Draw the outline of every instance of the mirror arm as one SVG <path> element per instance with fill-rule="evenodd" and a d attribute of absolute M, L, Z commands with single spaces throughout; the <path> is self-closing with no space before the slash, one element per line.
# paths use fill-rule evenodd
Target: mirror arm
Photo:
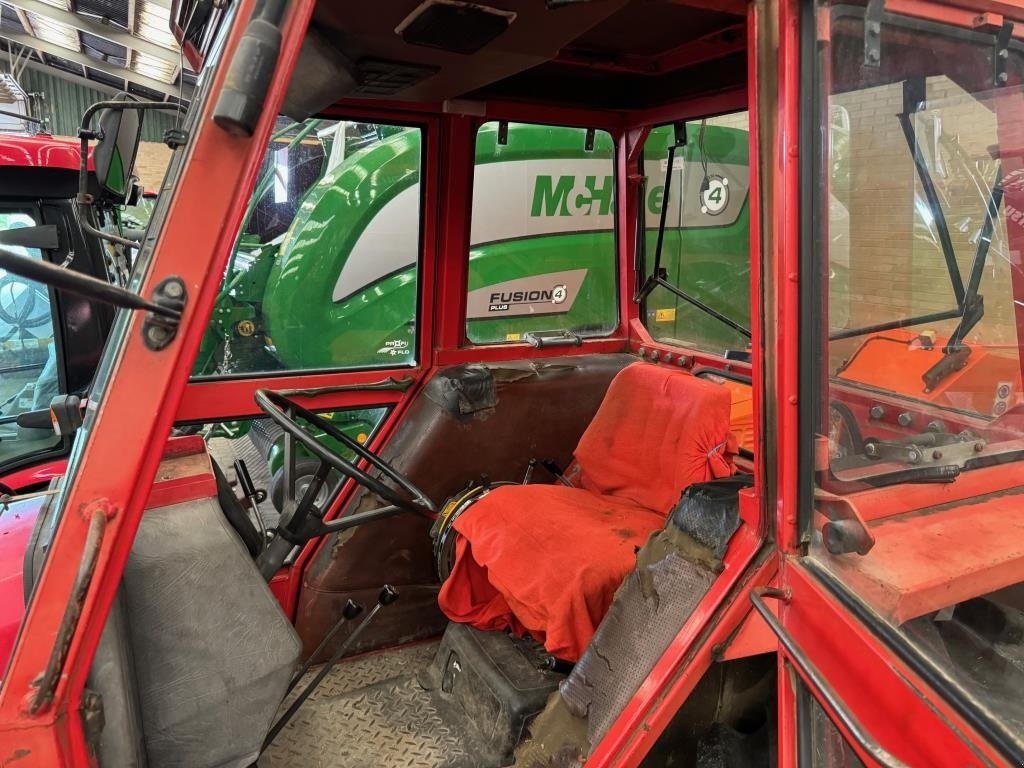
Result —
<path fill-rule="evenodd" d="M 122 308 L 137 310 L 145 310 L 153 314 L 175 322 L 179 321 L 182 315 L 183 301 L 181 308 L 154 302 L 121 287 L 80 272 L 76 272 L 50 263 L 26 257 L 0 247 L 0 268 L 29 280 L 33 280 L 52 287 Z"/>

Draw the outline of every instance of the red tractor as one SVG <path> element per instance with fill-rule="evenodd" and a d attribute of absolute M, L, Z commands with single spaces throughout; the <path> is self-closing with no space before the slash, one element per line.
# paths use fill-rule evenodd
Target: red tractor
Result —
<path fill-rule="evenodd" d="M 1024 764 L 1024 229 L 1024 3 L 873 0 L 863 3 L 645 0 L 334 3 L 309 0 L 180 1 L 171 22 L 201 80 L 128 290 L 0 247 L 5 270 L 121 309 L 95 378 L 67 472 L 42 493 L 6 500 L 3 517 L 39 514 L 28 541 L 3 568 L 23 585 L 25 614 L 0 687 L 0 765 L 277 766 L 948 766 Z M 412 354 L 371 366 L 249 371 L 189 380 L 257 175 L 271 162 L 284 195 L 294 176 L 274 130 L 278 115 L 404 127 L 419 134 L 419 167 L 386 165 L 367 187 L 340 176 L 328 193 L 396 211 L 372 233 L 386 263 L 413 263 Z M 572 330 L 557 325 L 568 288 L 540 269 L 533 284 L 476 295 L 469 287 L 469 263 L 482 231 L 508 243 L 552 229 L 558 216 L 589 215 L 613 178 L 607 281 L 592 290 L 616 296 L 608 320 Z M 283 432 L 286 480 L 302 455 L 319 463 L 252 550 L 251 487 L 228 492 L 202 438 L 182 435 L 190 425 L 268 420 Z M 589 165 L 580 173 L 506 162 L 499 180 L 485 158 L 516 155 L 520 122 L 574 130 Z M 704 227 L 706 241 L 749 216 L 749 265 L 691 272 L 680 226 Z M 306 213 L 283 203 L 278 271 L 310 270 L 291 302 L 336 295 L 337 277 L 289 245 Z M 110 105 L 94 154 L 106 179 L 114 157 L 131 155 L 132 104 Z M 378 425 L 359 441 L 338 427 L 337 414 L 374 411 Z M 333 345 L 319 327 L 294 327 L 267 344 Z M 717 284 L 735 286 L 737 269 L 750 272 L 750 294 L 712 303 Z M 418 174 L 414 193 L 390 199 L 384 175 Z M 361 234 L 329 219 L 317 223 L 339 248 Z M 513 327 L 497 340 L 467 324 L 494 316 Z M 50 415 L 59 434 L 82 412 L 55 402 Z M 749 325 L 722 309 L 749 301 Z M 415 259 L 392 253 L 399 230 Z"/>

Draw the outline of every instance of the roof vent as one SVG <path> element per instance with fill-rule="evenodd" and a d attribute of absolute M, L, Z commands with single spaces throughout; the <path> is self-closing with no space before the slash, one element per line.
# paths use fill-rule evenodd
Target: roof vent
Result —
<path fill-rule="evenodd" d="M 380 97 L 394 95 L 420 82 L 438 72 L 438 67 L 414 63 L 368 58 L 364 58 L 357 63 L 357 75 L 358 85 L 353 92 L 353 95 Z"/>
<path fill-rule="evenodd" d="M 462 54 L 473 54 L 499 36 L 516 19 L 516 13 L 474 3 L 457 0 L 426 0 L 397 26 L 395 31 L 406 43 L 431 47 Z"/>

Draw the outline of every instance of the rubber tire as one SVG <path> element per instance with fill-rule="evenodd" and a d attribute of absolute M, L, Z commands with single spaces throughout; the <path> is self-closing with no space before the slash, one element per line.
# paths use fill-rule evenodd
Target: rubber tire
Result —
<path fill-rule="evenodd" d="M 271 478 L 269 493 L 270 499 L 274 507 L 279 513 L 283 511 L 284 487 L 284 471 L 282 466 Z M 314 475 L 320 465 L 319 459 L 308 457 L 296 458 L 295 466 L 296 484 L 298 487 L 303 479 Z M 328 477 L 326 487 L 329 499 L 338 485 L 339 478 L 338 473 L 332 470 Z"/>

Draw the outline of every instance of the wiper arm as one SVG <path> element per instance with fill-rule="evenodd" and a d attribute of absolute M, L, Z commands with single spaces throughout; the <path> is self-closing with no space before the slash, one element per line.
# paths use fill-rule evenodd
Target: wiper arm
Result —
<path fill-rule="evenodd" d="M 644 302 L 659 285 L 701 311 L 731 328 L 747 338 L 752 338 L 752 333 L 748 328 L 689 294 L 667 280 L 667 272 L 661 265 L 664 240 L 676 149 L 686 144 L 685 123 L 674 125 L 675 139 L 669 147 L 663 194 L 655 252 L 655 261 L 652 271 L 634 297 L 634 303 Z"/>
<path fill-rule="evenodd" d="M 992 238 L 995 223 L 1003 196 L 1001 164 L 997 167 L 994 181 L 990 193 L 984 222 L 979 235 L 978 245 L 970 274 L 963 305 L 963 318 L 953 333 L 946 347 L 946 351 L 959 346 L 966 335 L 981 319 L 984 313 L 983 297 L 978 293 L 983 275 Z"/>

